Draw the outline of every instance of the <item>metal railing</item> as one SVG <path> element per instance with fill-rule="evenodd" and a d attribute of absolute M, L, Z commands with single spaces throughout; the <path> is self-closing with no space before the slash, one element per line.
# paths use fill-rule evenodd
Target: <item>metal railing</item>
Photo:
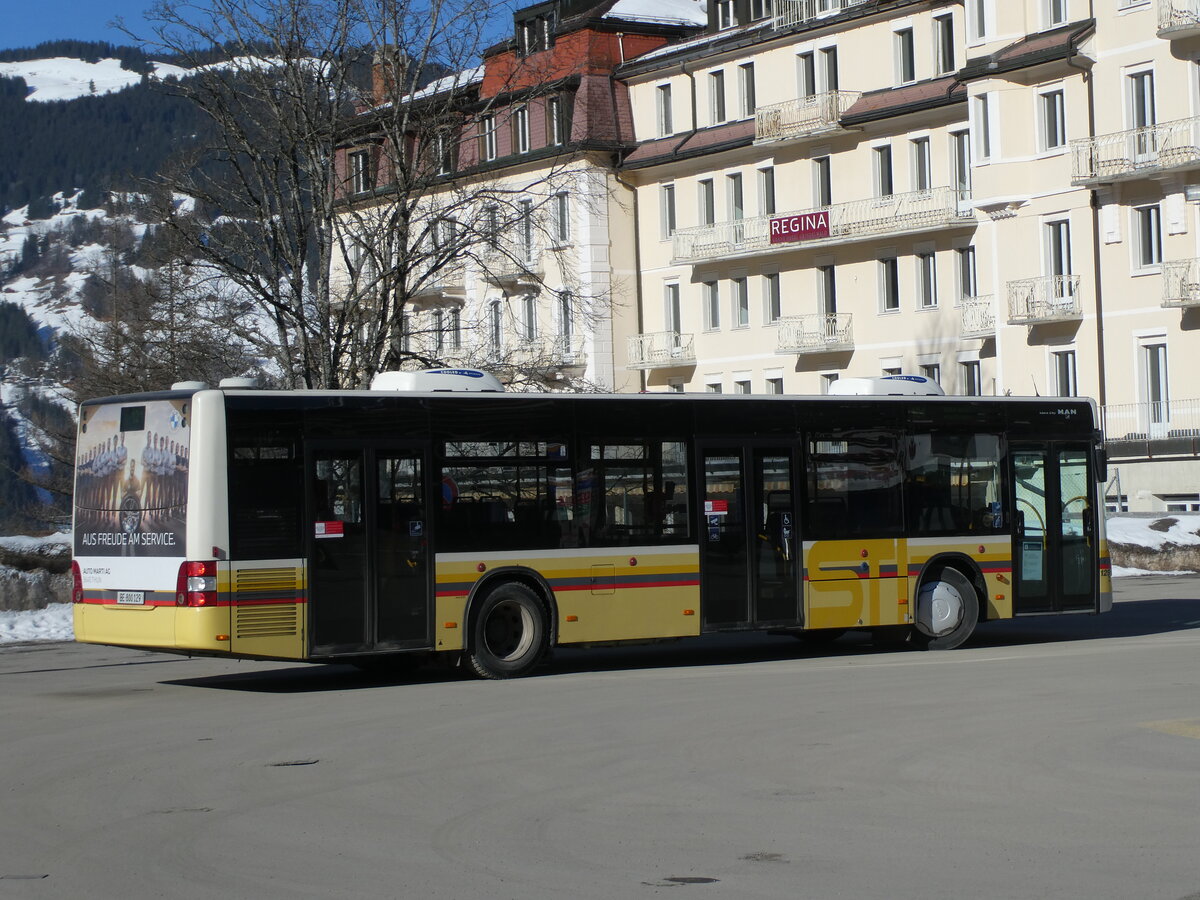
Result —
<path fill-rule="evenodd" d="M 647 369 L 693 365 L 697 362 L 693 334 L 670 331 L 631 335 L 628 340 L 628 368 Z"/>
<path fill-rule="evenodd" d="M 1158 36 L 1163 37 L 1185 37 L 1200 33 L 1200 0 L 1158 0 Z"/>
<path fill-rule="evenodd" d="M 546 335 L 530 338 L 520 339 L 514 347 L 514 354 L 524 361 L 549 367 L 573 367 L 585 365 L 585 356 L 583 334 L 572 335 Z"/>
<path fill-rule="evenodd" d="M 485 280 L 499 286 L 529 284 L 538 282 L 544 273 L 541 249 L 537 247 L 527 248 L 515 242 L 507 242 L 494 249 L 489 249 L 482 254 L 481 263 Z"/>
<path fill-rule="evenodd" d="M 1079 295 L 1080 275 L 1051 275 L 1011 281 L 1007 283 L 1009 306 L 1009 324 L 1036 324 L 1076 320 L 1082 318 L 1082 306 Z"/>
<path fill-rule="evenodd" d="M 771 244 L 771 221 L 796 216 L 826 216 L 828 224 L 828 236 L 804 241 L 804 245 L 836 243 L 975 223 L 974 210 L 960 209 L 960 193 L 948 186 L 931 189 L 835 204 L 801 212 L 749 218 L 677 230 L 673 237 L 673 259 L 677 262 L 699 261 L 739 254 L 777 250 L 795 250 L 801 243 Z"/>
<path fill-rule="evenodd" d="M 1161 306 L 1166 307 L 1187 307 L 1200 306 L 1200 259 L 1191 259 L 1163 262 L 1162 267 L 1163 297 Z"/>
<path fill-rule="evenodd" d="M 784 317 L 778 320 L 777 343 L 776 352 L 797 354 L 847 350 L 853 349 L 852 314 L 833 314 L 818 313 L 805 315 Z"/>
<path fill-rule="evenodd" d="M 1113 442 L 1176 438 L 1200 439 L 1200 398 L 1187 400 L 1147 401 L 1137 403 L 1109 405 L 1102 408 L 1103 430 L 1106 441 Z"/>
<path fill-rule="evenodd" d="M 960 337 L 989 337 L 994 335 L 996 330 L 995 312 L 992 295 L 963 297 L 958 305 L 960 314 Z"/>
<path fill-rule="evenodd" d="M 461 298 L 465 295 L 465 265 L 460 259 L 446 264 L 437 272 L 429 275 L 413 290 L 412 297 L 420 299 L 451 297 Z"/>
<path fill-rule="evenodd" d="M 760 142 L 798 139 L 804 137 L 821 135 L 838 130 L 841 117 L 861 96 L 861 92 L 834 90 L 757 108 L 755 115 L 755 140 Z"/>
<path fill-rule="evenodd" d="M 799 26 L 815 19 L 836 14 L 848 8 L 863 5 L 869 0 L 775 0 L 773 26 L 777 30 L 783 30 Z"/>
<path fill-rule="evenodd" d="M 1200 117 L 1191 117 L 1088 138 L 1072 140 L 1070 145 L 1073 159 L 1072 183 L 1100 182 L 1141 175 L 1158 170 L 1200 164 Z"/>

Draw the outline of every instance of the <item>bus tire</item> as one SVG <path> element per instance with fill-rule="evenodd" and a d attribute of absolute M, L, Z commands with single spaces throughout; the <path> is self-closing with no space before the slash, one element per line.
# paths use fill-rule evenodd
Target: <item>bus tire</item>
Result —
<path fill-rule="evenodd" d="M 470 647 L 464 656 L 470 668 L 478 677 L 490 679 L 507 679 L 527 674 L 540 662 L 547 649 L 549 632 L 546 607 L 532 589 L 520 583 L 506 582 L 491 590 L 483 599 L 477 613 L 473 618 Z"/>
<path fill-rule="evenodd" d="M 929 650 L 945 650 L 957 648 L 970 637 L 978 623 L 980 604 L 978 592 L 969 579 L 956 569 L 947 567 L 927 578 L 922 583 L 917 595 L 917 621 L 912 633 L 913 642 L 918 647 Z"/>

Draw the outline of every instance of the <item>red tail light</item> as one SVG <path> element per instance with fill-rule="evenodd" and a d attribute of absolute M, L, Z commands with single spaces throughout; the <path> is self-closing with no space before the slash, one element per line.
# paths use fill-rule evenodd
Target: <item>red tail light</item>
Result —
<path fill-rule="evenodd" d="M 215 561 L 185 561 L 180 567 L 177 580 L 176 599 L 177 606 L 199 607 L 214 606 L 217 602 L 217 569 Z"/>
<path fill-rule="evenodd" d="M 72 590 L 71 597 L 72 603 L 83 603 L 84 597 L 81 569 L 77 561 L 72 560 L 71 566 L 72 578 Z"/>

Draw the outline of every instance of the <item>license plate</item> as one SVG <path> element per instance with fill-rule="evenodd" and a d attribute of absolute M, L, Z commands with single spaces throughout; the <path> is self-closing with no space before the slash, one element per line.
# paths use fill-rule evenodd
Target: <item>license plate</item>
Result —
<path fill-rule="evenodd" d="M 144 605 L 145 599 L 145 591 L 117 591 L 117 604 L 122 605 Z"/>

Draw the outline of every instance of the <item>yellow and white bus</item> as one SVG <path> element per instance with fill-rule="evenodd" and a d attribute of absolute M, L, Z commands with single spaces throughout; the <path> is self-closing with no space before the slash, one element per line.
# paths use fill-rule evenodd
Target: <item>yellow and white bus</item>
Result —
<path fill-rule="evenodd" d="M 962 645 L 980 622 L 1030 614 L 1106 611 L 1113 601 L 1103 519 L 1104 459 L 1095 406 L 1090 400 L 892 396 L 565 395 L 441 390 L 278 391 L 185 384 L 169 391 L 88 401 L 80 409 L 74 528 L 74 626 L 80 641 L 203 655 L 384 665 L 430 654 L 452 654 L 480 676 L 500 679 L 528 673 L 550 647 L 642 642 L 726 631 L 770 629 L 827 638 L 849 629 L 872 629 L 878 640 L 942 650 Z M 438 385 L 437 372 L 397 386 Z M 441 372 L 447 384 L 476 376 Z"/>

